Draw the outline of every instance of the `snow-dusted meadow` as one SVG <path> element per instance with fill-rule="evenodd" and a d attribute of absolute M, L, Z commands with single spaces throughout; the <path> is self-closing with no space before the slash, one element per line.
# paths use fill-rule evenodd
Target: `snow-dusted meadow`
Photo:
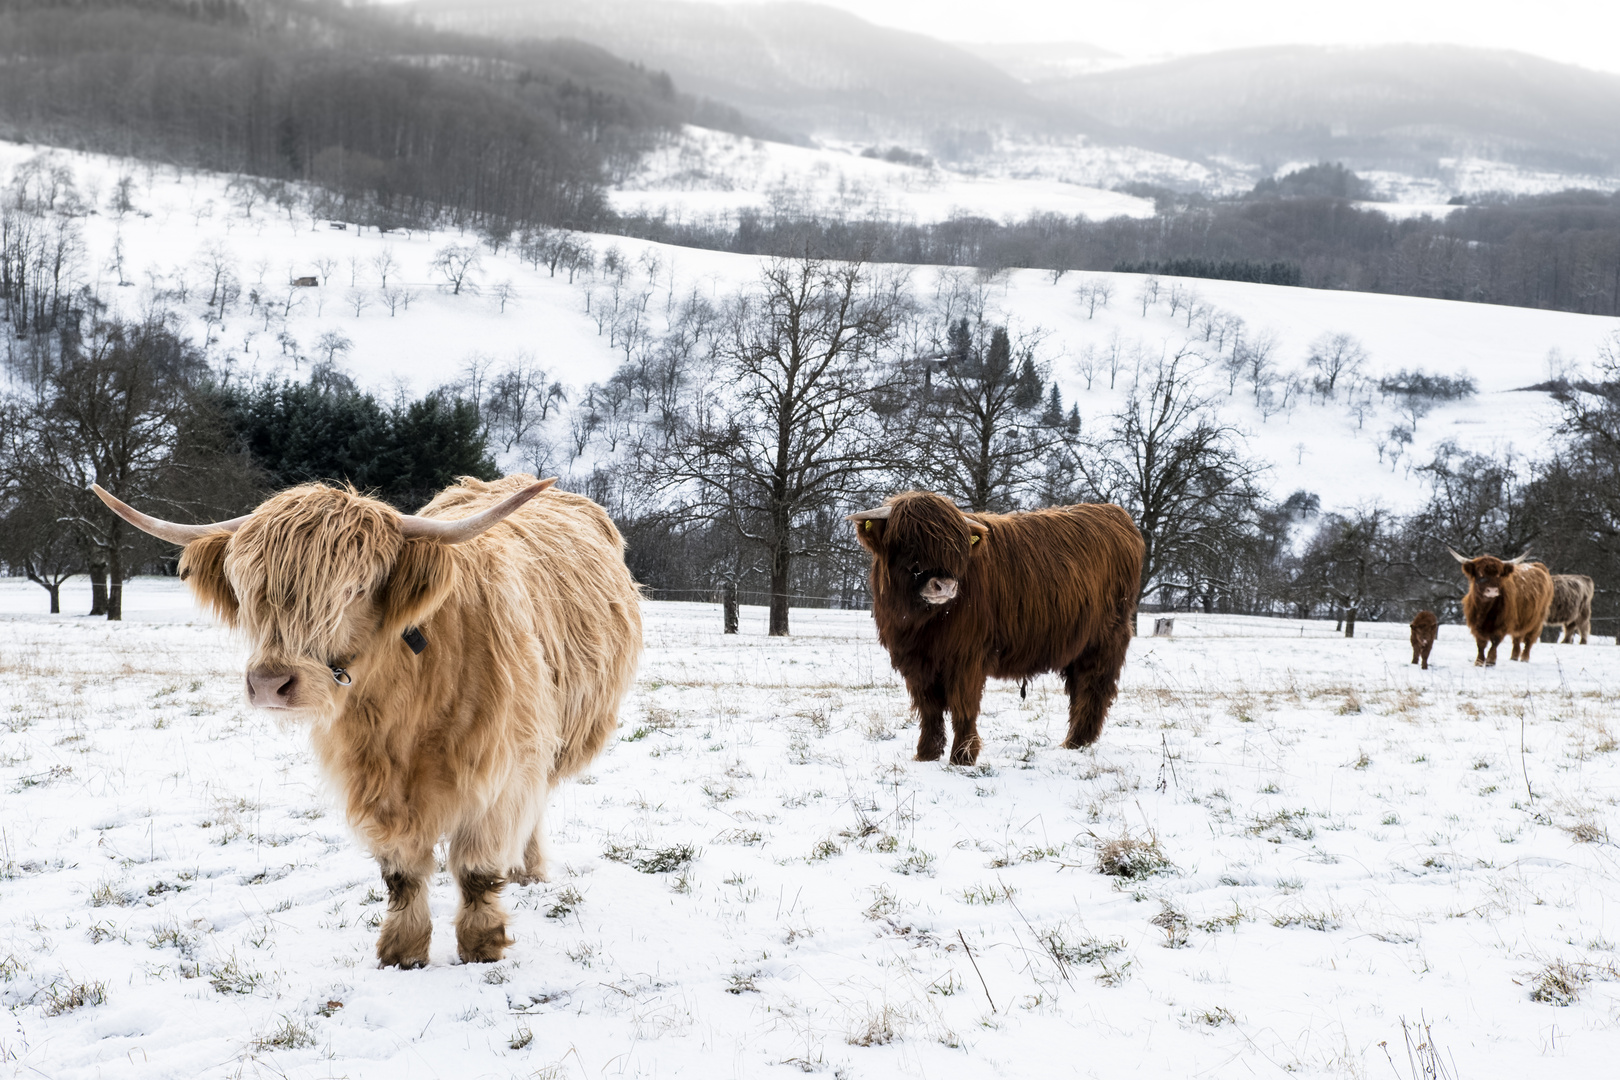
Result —
<path fill-rule="evenodd" d="M 765 638 L 763 609 L 744 608 L 742 634 L 725 638 L 714 606 L 648 603 L 646 654 L 617 736 L 584 781 L 561 788 L 551 804 L 555 881 L 508 891 L 517 944 L 499 965 L 454 962 L 452 882 L 431 885 L 436 935 L 430 968 L 407 973 L 373 966 L 382 884 L 320 784 L 303 734 L 242 703 L 239 647 L 196 612 L 177 581 L 136 580 L 123 624 L 46 614 L 43 589 L 0 581 L 0 1074 L 13 1076 L 154 1077 L 1034 1076 L 1421 1076 L 1405 1037 L 1422 1019 L 1452 1076 L 1603 1075 L 1620 1051 L 1620 864 L 1614 848 L 1620 648 L 1538 645 L 1532 663 L 1477 671 L 1464 630 L 1443 626 L 1430 672 L 1410 667 L 1404 627 L 1363 624 L 1348 642 L 1330 624 L 1180 615 L 1172 639 L 1137 639 L 1103 740 L 1087 752 L 1060 749 L 1065 703 L 1057 679 L 992 685 L 981 724 L 986 750 L 973 770 L 912 762 L 905 696 L 863 612 L 795 610 L 792 638 Z M 1136 877 L 1100 873 L 1098 858 L 1124 837 Z M 83 611 L 87 597 L 72 587 L 63 606 Z"/>
<path fill-rule="evenodd" d="M 348 344 L 333 357 L 368 389 L 419 394 L 462 378 L 473 363 L 499 368 L 525 358 L 568 386 L 575 402 L 589 383 L 604 383 L 637 347 L 665 333 L 692 292 L 719 301 L 758 280 L 760 259 L 607 236 L 585 236 L 599 261 L 613 251 L 627 271 L 617 280 L 600 273 L 574 279 L 523 263 L 511 246 L 482 253 L 469 289 L 456 296 L 432 267 L 435 253 L 449 245 L 480 246 L 475 233 L 333 229 L 329 223 L 248 195 L 249 187 L 226 176 L 185 172 L 112 158 L 0 143 L 0 183 L 41 153 L 71 169 L 86 212 L 69 221 L 83 242 L 84 265 L 102 298 L 129 317 L 156 307 L 174 310 L 216 363 L 241 378 L 302 377 L 322 354 L 321 338 L 334 334 Z M 1211 362 L 1196 374 L 1224 421 L 1247 433 L 1250 453 L 1270 468 L 1266 481 L 1279 499 L 1301 488 L 1320 494 L 1324 511 L 1378 501 L 1395 510 L 1408 510 L 1426 496 L 1420 467 L 1446 442 L 1489 453 L 1543 454 L 1559 410 L 1548 395 L 1519 389 L 1591 363 L 1620 320 L 1567 313 L 1372 294 L 1166 278 L 1144 314 L 1139 275 L 1011 272 L 977 282 L 972 271 L 907 267 L 878 269 L 905 274 L 920 304 L 930 303 L 948 276 L 981 290 L 988 316 L 1038 340 L 1037 354 L 1092 432 L 1120 405 L 1137 363 L 1150 364 L 1190 339 Z M 1373 380 L 1404 368 L 1476 378 L 1481 393 L 1469 400 L 1439 404 L 1412 429 L 1397 400 L 1376 397 L 1359 413 L 1344 393 L 1326 401 L 1298 388 L 1313 341 L 1340 331 L 1357 337 L 1368 353 L 1363 375 Z M 1291 397 L 1277 381 L 1263 409 L 1245 377 L 1232 388 L 1220 365 L 1240 319 L 1244 338 L 1274 337 L 1274 377 L 1297 376 Z M 552 461 L 510 461 L 512 466 L 583 475 L 608 450 L 592 444 L 579 462 L 567 456 L 566 419 L 557 417 Z M 244 297 L 219 321 L 205 318 L 212 266 L 220 261 L 240 282 Z M 110 205 L 123 176 L 135 208 L 119 215 Z M 1112 296 L 1093 310 L 1079 294 L 1099 282 Z M 1224 345 L 1208 335 L 1212 317 L 1228 327 Z M 886 162 L 844 155 L 862 167 L 904 169 Z M 306 275 L 323 281 L 311 289 L 287 284 Z M 1398 427 L 1410 431 L 1409 444 L 1391 438 Z"/>

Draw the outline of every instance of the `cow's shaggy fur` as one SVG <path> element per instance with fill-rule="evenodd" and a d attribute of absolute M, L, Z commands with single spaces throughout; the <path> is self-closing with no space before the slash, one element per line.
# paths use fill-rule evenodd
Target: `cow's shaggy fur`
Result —
<path fill-rule="evenodd" d="M 1427 670 L 1430 653 L 1437 637 L 1438 623 L 1436 615 L 1432 611 L 1424 610 L 1417 613 L 1410 624 L 1410 638 L 1413 651 L 1412 664 L 1421 664 L 1422 670 Z"/>
<path fill-rule="evenodd" d="M 234 534 L 218 532 L 187 544 L 180 571 L 199 597 L 253 644 L 249 674 L 267 671 L 292 678 L 287 705 L 309 720 L 318 761 L 345 801 L 348 820 L 380 863 L 390 902 L 376 950 L 383 965 L 425 965 L 431 933 L 426 888 L 438 840 L 449 837 L 448 864 L 462 892 L 456 927 L 459 954 L 464 961 L 496 961 L 509 943 L 499 891 L 508 879 L 535 880 L 547 873 L 542 818 L 551 786 L 589 764 L 608 739 L 638 663 L 641 633 L 638 591 L 624 564 L 622 539 L 603 509 L 584 497 L 554 490 L 543 492 L 503 521 L 465 544 L 403 537 L 398 513 L 351 490 L 311 484 L 281 492 L 264 502 Z M 430 519 L 462 519 L 535 482 L 516 475 L 490 484 L 467 477 L 435 498 L 419 515 Z M 400 635 L 414 626 L 427 638 L 418 656 Z M 339 686 L 332 669 L 345 669 L 353 684 Z"/>
<path fill-rule="evenodd" d="M 1486 555 L 1462 561 L 1462 570 L 1470 580 L 1470 587 L 1462 602 L 1466 622 L 1476 641 L 1478 652 L 1475 666 L 1495 666 L 1499 642 L 1505 637 L 1513 639 L 1510 659 L 1528 662 L 1532 646 L 1540 637 L 1553 593 L 1552 577 L 1541 563 L 1508 561 Z"/>
<path fill-rule="evenodd" d="M 950 501 L 928 492 L 908 492 L 887 500 L 887 518 L 856 520 L 857 536 L 872 555 L 873 610 L 879 637 L 904 680 L 921 723 L 917 760 L 939 759 L 945 746 L 944 713 L 950 711 L 953 731 L 950 763 L 973 764 L 981 747 L 976 725 L 986 676 L 1023 680 L 1047 672 L 1062 672 L 1071 702 L 1065 748 L 1089 745 L 1099 737 L 1133 633 L 1144 542 L 1127 513 L 1116 505 L 1090 504 L 1011 514 L 963 514 Z"/>
<path fill-rule="evenodd" d="M 1595 584 L 1592 578 L 1585 575 L 1561 574 L 1552 576 L 1553 596 L 1546 619 L 1547 625 L 1563 627 L 1562 643 L 1572 643 L 1578 632 L 1581 644 L 1587 644 L 1590 632 Z"/>

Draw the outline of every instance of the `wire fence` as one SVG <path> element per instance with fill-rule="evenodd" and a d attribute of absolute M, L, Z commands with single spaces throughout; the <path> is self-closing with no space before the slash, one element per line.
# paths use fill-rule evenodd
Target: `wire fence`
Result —
<path fill-rule="evenodd" d="M 871 606 L 869 595 L 864 590 L 843 595 L 827 596 L 815 596 L 791 593 L 786 597 L 792 606 L 849 610 L 869 610 Z M 650 600 L 680 601 L 719 604 L 724 602 L 727 593 L 724 585 L 703 589 L 671 589 L 652 587 L 642 587 L 643 596 Z M 736 589 L 735 596 L 738 603 L 753 606 L 769 606 L 773 594 L 766 590 Z"/>

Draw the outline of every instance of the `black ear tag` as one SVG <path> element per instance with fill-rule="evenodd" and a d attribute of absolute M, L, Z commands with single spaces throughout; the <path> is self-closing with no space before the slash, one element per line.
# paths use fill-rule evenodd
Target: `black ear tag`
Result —
<path fill-rule="evenodd" d="M 403 632 L 402 638 L 411 649 L 414 654 L 420 655 L 427 647 L 427 640 L 418 627 L 412 627 Z"/>

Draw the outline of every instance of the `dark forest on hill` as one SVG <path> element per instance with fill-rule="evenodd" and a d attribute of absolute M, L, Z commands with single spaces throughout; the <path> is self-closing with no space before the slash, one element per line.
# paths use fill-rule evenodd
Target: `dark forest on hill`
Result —
<path fill-rule="evenodd" d="M 738 120 L 734 113 L 678 94 L 667 76 L 620 61 L 600 49 L 569 41 L 502 43 L 418 29 L 381 11 L 294 0 L 151 0 L 147 2 L 0 0 L 0 37 L 7 58 L 0 66 L 0 136 L 278 179 L 316 182 L 372 218 L 421 221 L 445 212 L 460 225 L 503 220 L 591 223 L 601 219 L 603 180 L 630 166 L 658 136 L 689 120 L 724 127 Z"/>

